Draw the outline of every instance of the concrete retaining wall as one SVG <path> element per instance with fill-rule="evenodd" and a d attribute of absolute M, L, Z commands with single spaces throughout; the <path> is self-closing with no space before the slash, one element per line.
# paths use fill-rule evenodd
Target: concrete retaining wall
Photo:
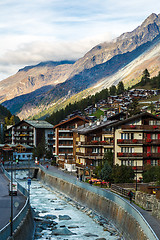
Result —
<path fill-rule="evenodd" d="M 61 179 L 47 174 L 40 169 L 39 168 L 38 176 L 37 174 L 38 179 L 47 184 L 54 187 L 60 191 L 71 197 L 73 200 L 77 201 L 86 206 L 94 210 L 95 210 L 104 217 L 108 218 L 109 219 L 113 222 L 127 240 L 144 240 L 148 239 L 140 227 L 140 226 L 136 220 L 126 211 L 120 206 L 104 197 L 96 194 L 83 188 L 79 187 L 76 185 L 65 181 Z"/>
<path fill-rule="evenodd" d="M 34 231 L 34 224 L 33 213 L 31 209 L 31 207 L 28 211 L 26 216 L 24 220 L 23 221 L 15 231 L 13 234 L 14 240 L 31 240 L 33 239 Z"/>

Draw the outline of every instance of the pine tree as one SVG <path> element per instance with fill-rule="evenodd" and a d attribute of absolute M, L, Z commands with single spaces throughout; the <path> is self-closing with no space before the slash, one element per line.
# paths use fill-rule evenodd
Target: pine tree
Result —
<path fill-rule="evenodd" d="M 123 82 L 122 81 L 118 83 L 117 90 L 117 95 L 123 94 L 125 90 Z"/>

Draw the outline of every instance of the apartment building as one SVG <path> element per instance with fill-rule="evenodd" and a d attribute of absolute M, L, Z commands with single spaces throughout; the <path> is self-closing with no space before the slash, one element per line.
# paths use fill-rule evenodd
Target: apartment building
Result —
<path fill-rule="evenodd" d="M 58 124 L 54 126 L 54 136 L 53 141 L 54 139 L 53 151 L 53 155 L 55 155 L 57 159 L 57 164 L 58 164 L 60 168 L 65 169 L 69 171 L 75 171 L 75 161 L 73 158 L 73 147 L 74 149 L 73 142 L 73 133 L 72 131 L 73 129 L 85 124 L 85 123 L 89 122 L 88 120 L 80 116 L 75 116 L 71 118 L 70 118 L 67 120 L 63 121 Z"/>
<path fill-rule="evenodd" d="M 23 120 L 18 123 L 12 126 L 5 131 L 5 143 L 12 144 L 25 144 L 33 147 L 33 146 L 37 147 L 39 143 L 45 139 L 45 142 L 48 147 L 49 148 L 53 147 L 53 125 L 45 121 L 37 120 Z"/>
<path fill-rule="evenodd" d="M 76 162 L 76 166 L 79 172 L 83 171 L 82 170 L 87 168 L 91 170 L 96 166 L 102 164 L 103 157 L 105 152 L 109 151 L 113 152 L 113 147 L 114 149 L 113 142 L 114 132 L 112 127 L 113 123 L 117 122 L 117 120 L 107 121 L 108 120 L 99 121 L 99 120 L 94 123 L 89 123 L 79 127 L 79 128 L 73 130 L 73 134 L 74 150 L 74 158 Z"/>
<path fill-rule="evenodd" d="M 150 165 L 154 166 L 156 165 L 160 165 L 160 117 L 153 115 L 149 113 L 145 112 L 134 116 L 124 120 L 120 121 L 114 125 L 115 130 L 114 131 L 114 164 L 124 165 L 128 165 L 132 166 L 135 171 L 138 179 L 142 177 L 142 173 L 146 165 Z"/>

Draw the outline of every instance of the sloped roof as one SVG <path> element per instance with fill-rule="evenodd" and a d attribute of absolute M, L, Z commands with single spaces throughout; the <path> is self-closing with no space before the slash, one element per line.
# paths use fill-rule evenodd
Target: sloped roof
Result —
<path fill-rule="evenodd" d="M 160 120 L 160 117 L 147 112 L 144 112 L 133 116 L 121 121 L 119 121 L 113 125 L 116 126 L 117 126 L 125 124 L 133 121 L 134 120 L 144 117 L 151 117 L 155 119 Z"/>
<path fill-rule="evenodd" d="M 79 119 L 86 122 L 88 122 L 90 121 L 86 119 L 78 115 L 72 118 L 70 118 L 65 121 L 63 121 L 53 127 L 56 128 L 62 125 L 72 121 L 76 119 Z"/>
<path fill-rule="evenodd" d="M 25 122 L 36 128 L 52 128 L 53 130 L 53 125 L 47 122 L 48 121 L 36 120 L 26 120 L 23 122 Z"/>
<path fill-rule="evenodd" d="M 101 128 L 105 127 L 109 127 L 118 121 L 119 120 L 109 120 L 105 121 L 101 121 L 99 124 L 98 126 L 97 123 L 97 122 L 90 124 L 92 125 L 88 124 L 85 124 L 85 126 L 83 125 L 79 127 L 76 129 L 75 129 L 71 131 L 76 132 L 82 134 L 86 134 L 95 130 L 101 129 Z"/>

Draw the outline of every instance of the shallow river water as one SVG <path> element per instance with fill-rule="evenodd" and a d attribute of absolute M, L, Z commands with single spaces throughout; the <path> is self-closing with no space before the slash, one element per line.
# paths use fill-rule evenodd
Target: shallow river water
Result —
<path fill-rule="evenodd" d="M 104 219 L 99 216 L 93 211 L 80 205 L 72 200 L 68 197 L 54 189 L 50 189 L 48 186 L 42 185 L 42 183 L 38 181 L 32 181 L 30 191 L 30 199 L 31 205 L 35 212 L 36 227 L 34 240 L 35 239 L 43 240 L 41 239 L 59 240 L 118 240 L 122 239 L 120 235 L 113 225 L 108 221 Z M 22 180 L 26 173 L 23 171 L 17 171 L 17 180 L 21 182 L 21 184 L 27 188 L 27 181 Z"/>

